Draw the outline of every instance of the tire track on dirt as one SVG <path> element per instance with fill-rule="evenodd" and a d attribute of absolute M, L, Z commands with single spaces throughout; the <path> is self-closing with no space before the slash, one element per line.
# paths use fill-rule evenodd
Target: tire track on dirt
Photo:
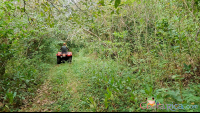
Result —
<path fill-rule="evenodd" d="M 80 79 L 77 78 L 76 74 L 73 73 L 73 71 L 69 71 L 72 68 L 73 64 L 65 64 L 67 63 L 63 64 L 56 65 L 50 69 L 49 73 L 48 78 L 40 87 L 37 91 L 35 98 L 32 99 L 32 102 L 30 102 L 27 104 L 21 107 L 20 113 L 21 112 L 45 112 L 59 111 L 62 109 L 59 107 L 63 105 L 61 104 L 67 104 L 69 105 L 69 109 L 71 112 L 78 111 L 79 107 L 80 100 L 80 96 L 79 96 L 81 92 L 78 91 L 77 87 L 81 84 Z M 65 103 L 61 103 L 60 105 L 60 101 L 66 101 Z M 69 96 L 64 92 L 68 92 Z M 65 73 L 66 70 L 69 70 L 67 71 L 69 72 Z"/>

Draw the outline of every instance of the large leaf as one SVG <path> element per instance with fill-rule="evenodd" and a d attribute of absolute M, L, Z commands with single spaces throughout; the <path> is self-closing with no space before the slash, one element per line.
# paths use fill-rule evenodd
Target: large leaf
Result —
<path fill-rule="evenodd" d="M 105 4 L 104 0 L 102 0 L 98 2 L 103 6 L 105 6 Z"/>
<path fill-rule="evenodd" d="M 121 2 L 121 0 L 115 0 L 115 8 L 117 8 Z"/>

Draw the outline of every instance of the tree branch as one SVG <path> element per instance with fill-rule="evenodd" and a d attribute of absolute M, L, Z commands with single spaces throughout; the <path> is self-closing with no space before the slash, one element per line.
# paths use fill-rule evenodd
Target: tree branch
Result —
<path fill-rule="evenodd" d="M 194 17 L 195 17 L 192 11 L 191 12 L 185 0 L 183 0 L 183 1 L 186 6 L 188 10 L 192 15 Z"/>
<path fill-rule="evenodd" d="M 26 11 L 26 6 L 25 8 L 26 4 L 25 0 L 23 0 L 24 2 L 24 11 L 28 18 L 29 25 L 30 24 L 31 24 L 29 20 L 29 17 L 27 12 Z"/>
<path fill-rule="evenodd" d="M 87 29 L 81 28 L 86 31 L 92 35 L 98 38 L 100 42 L 102 40 L 95 34 L 90 31 L 86 30 Z"/>
<path fill-rule="evenodd" d="M 77 8 L 87 15 L 86 12 L 85 12 L 79 7 L 78 6 L 74 1 L 75 0 L 71 0 L 76 6 Z"/>
<path fill-rule="evenodd" d="M 46 1 L 50 2 L 53 7 L 57 9 L 59 13 L 64 13 L 60 11 L 53 3 L 48 0 Z"/>

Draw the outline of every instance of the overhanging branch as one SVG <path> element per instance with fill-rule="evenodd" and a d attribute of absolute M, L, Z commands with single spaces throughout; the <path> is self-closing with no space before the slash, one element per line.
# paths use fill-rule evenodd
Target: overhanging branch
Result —
<path fill-rule="evenodd" d="M 26 4 L 25 0 L 23 0 L 24 2 L 24 11 L 28 18 L 29 25 L 30 24 L 31 24 L 29 20 L 29 17 L 27 12 L 26 11 L 26 6 L 25 8 Z"/>
<path fill-rule="evenodd" d="M 92 35 L 98 38 L 100 42 L 102 40 L 95 34 L 90 31 L 86 30 L 87 29 L 81 28 L 86 31 Z"/>
<path fill-rule="evenodd" d="M 59 13 L 64 13 L 60 11 L 53 3 L 48 0 L 46 0 L 50 3 L 51 3 L 52 6 L 57 9 Z"/>
<path fill-rule="evenodd" d="M 76 6 L 77 8 L 87 15 L 86 12 L 85 12 L 79 7 L 78 6 L 74 1 L 75 0 L 71 0 Z"/>

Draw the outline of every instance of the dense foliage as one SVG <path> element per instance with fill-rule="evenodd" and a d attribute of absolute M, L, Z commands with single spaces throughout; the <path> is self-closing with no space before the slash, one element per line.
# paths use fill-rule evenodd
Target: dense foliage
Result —
<path fill-rule="evenodd" d="M 139 107 L 141 102 L 144 102 L 146 97 L 156 97 L 159 102 L 164 103 L 169 103 L 173 102 L 186 105 L 190 104 L 200 105 L 200 77 L 200 32 L 200 1 L 198 0 L 102 0 L 70 1 L 64 0 L 44 0 L 40 1 L 32 0 L 0 0 L 0 79 L 0 111 L 7 111 L 17 110 L 22 105 L 30 102 L 30 99 L 34 97 L 36 90 L 48 76 L 48 70 L 54 66 L 56 62 L 55 54 L 59 51 L 59 47 L 65 41 L 75 56 L 86 56 L 93 55 L 97 60 L 76 61 L 77 65 L 72 65 L 72 71 L 90 83 L 91 87 L 83 87 L 85 94 L 82 98 L 81 111 L 146 111 Z M 184 111 L 199 111 L 199 109 L 187 109 Z"/>

